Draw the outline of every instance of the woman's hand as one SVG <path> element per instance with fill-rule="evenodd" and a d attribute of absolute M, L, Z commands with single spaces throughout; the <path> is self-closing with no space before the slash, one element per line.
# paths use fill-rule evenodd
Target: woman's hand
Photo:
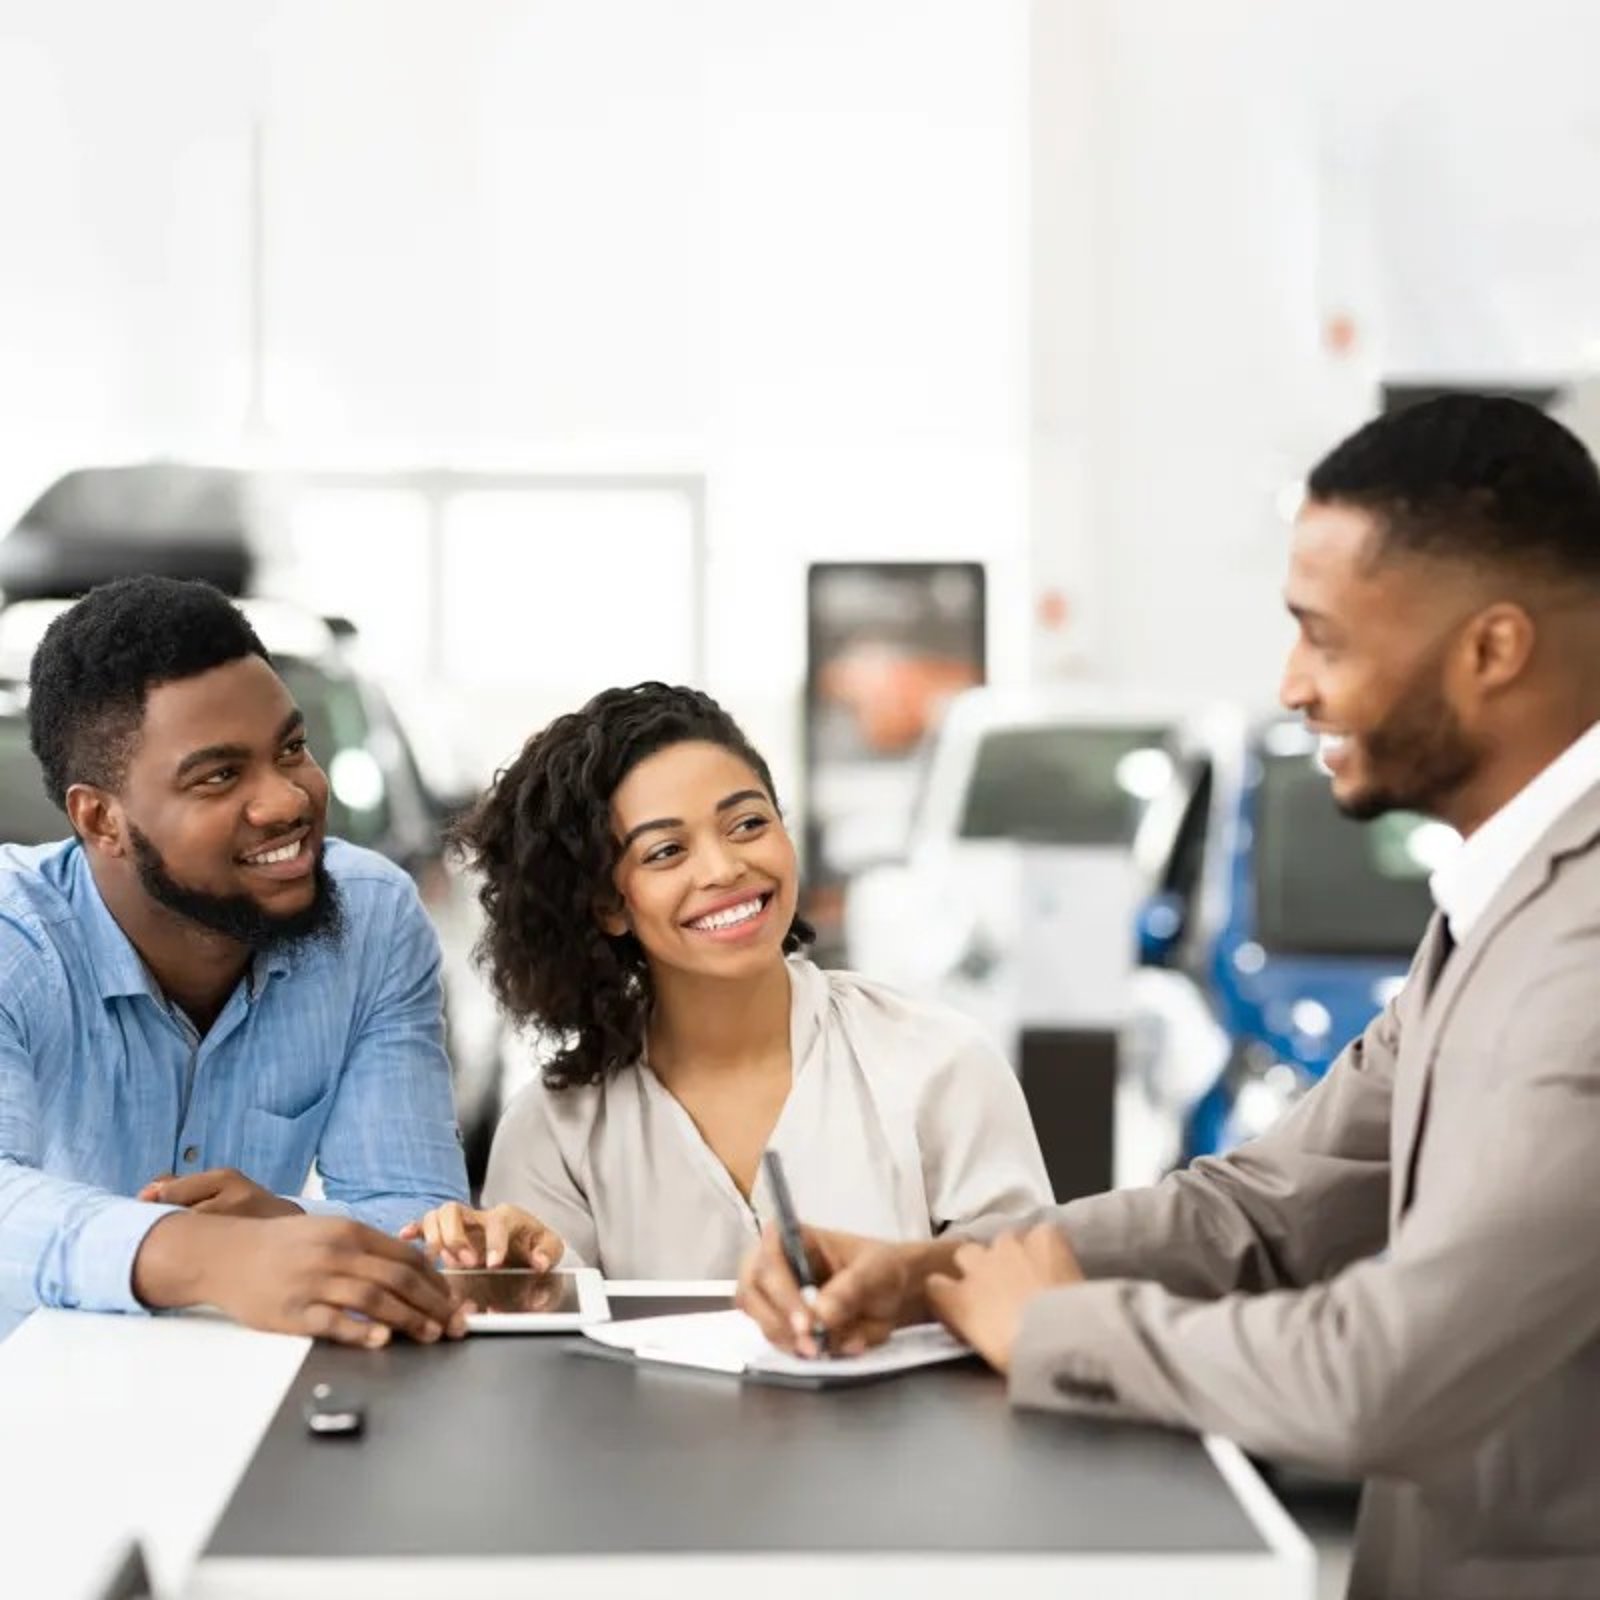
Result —
<path fill-rule="evenodd" d="M 503 1204 L 482 1211 L 452 1201 L 403 1226 L 398 1236 L 402 1241 L 422 1240 L 430 1259 L 452 1268 L 528 1267 L 536 1271 L 549 1271 L 560 1260 L 566 1246 L 560 1236 L 537 1218 L 515 1206 Z"/>

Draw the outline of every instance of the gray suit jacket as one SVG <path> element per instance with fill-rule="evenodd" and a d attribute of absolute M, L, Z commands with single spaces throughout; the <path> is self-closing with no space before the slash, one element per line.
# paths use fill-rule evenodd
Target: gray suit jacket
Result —
<path fill-rule="evenodd" d="M 1044 1294 L 1027 1309 L 1009 1380 L 1017 1404 L 1144 1419 L 1223 1434 L 1268 1455 L 1366 1478 L 1351 1595 L 1489 1600 L 1600 1597 L 1600 788 L 1563 816 L 1522 864 L 1432 983 L 1445 947 L 1439 918 L 1430 926 L 1404 990 L 1277 1127 L 1223 1159 L 1203 1159 L 1154 1188 L 1099 1196 L 1054 1210 L 1093 1283 Z"/>

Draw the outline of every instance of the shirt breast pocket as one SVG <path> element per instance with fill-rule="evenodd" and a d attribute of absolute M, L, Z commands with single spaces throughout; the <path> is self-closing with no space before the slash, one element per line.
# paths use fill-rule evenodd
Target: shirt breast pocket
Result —
<path fill-rule="evenodd" d="M 311 1104 L 289 1115 L 257 1107 L 250 1108 L 244 1116 L 241 1170 L 255 1182 L 279 1194 L 296 1195 L 302 1190 L 317 1154 L 334 1099 L 334 1086 L 330 1086 Z"/>

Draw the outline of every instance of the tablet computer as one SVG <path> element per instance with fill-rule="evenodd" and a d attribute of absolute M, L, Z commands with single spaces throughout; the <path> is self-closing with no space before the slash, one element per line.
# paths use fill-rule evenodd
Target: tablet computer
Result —
<path fill-rule="evenodd" d="M 466 1320 L 471 1333 L 529 1333 L 577 1331 L 610 1318 L 603 1277 L 597 1270 L 585 1268 L 539 1272 L 528 1269 L 502 1268 L 498 1269 L 443 1269 L 443 1275 L 456 1293 L 473 1307 Z"/>

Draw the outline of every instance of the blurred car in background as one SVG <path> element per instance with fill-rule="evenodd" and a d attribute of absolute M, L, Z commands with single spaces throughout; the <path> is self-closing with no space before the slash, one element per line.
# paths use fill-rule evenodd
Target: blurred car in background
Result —
<path fill-rule="evenodd" d="M 1169 711 L 1083 691 L 979 689 L 956 696 L 929 741 L 903 859 L 874 866 L 852 879 L 846 897 L 847 956 L 854 969 L 951 1004 L 980 1020 L 1008 1053 L 1015 1052 L 1017 1029 L 1028 1019 L 1100 1020 L 1115 1013 L 1127 968 L 1126 931 L 1138 888 L 1130 848 L 1144 804 L 1163 788 L 1171 766 L 1164 747 Z"/>
<path fill-rule="evenodd" d="M 236 469 L 160 461 L 148 463 L 85 468 L 66 473 L 39 496 L 0 542 L 0 590 L 8 601 L 75 597 L 96 584 L 146 573 L 180 576 L 208 582 L 234 596 L 247 592 L 257 563 L 250 532 L 258 516 L 252 477 Z"/>
<path fill-rule="evenodd" d="M 1123 1038 L 1116 1112 L 1118 1183 L 1146 1183 L 1200 1155 L 1219 1152 L 1264 1131 L 1315 1082 L 1401 985 L 1433 907 L 1427 877 L 1460 843 L 1452 829 L 1404 812 L 1360 824 L 1339 813 L 1312 737 L 1296 718 L 1251 719 L 1241 712 L 1219 709 L 1186 726 L 1176 744 L 1174 770 L 1166 790 L 1151 806 L 1135 847 L 1148 892 L 1135 918 L 1138 961 Z"/>
<path fill-rule="evenodd" d="M 1081 688 L 978 689 L 956 696 L 925 749 L 922 782 L 903 859 L 866 870 L 847 885 L 845 912 L 847 959 L 855 970 L 953 1006 L 978 1020 L 1020 1072 L 1058 1196 L 1107 1187 L 1111 1170 L 1110 1108 L 1118 1038 L 1132 961 L 1128 932 L 1141 888 L 1130 848 L 1144 807 L 1168 780 L 1172 764 L 1165 747 L 1174 707 Z"/>
<path fill-rule="evenodd" d="M 511 1037 L 471 956 L 482 922 L 471 884 L 446 858 L 443 825 L 470 796 L 439 793 L 425 780 L 406 730 L 380 685 L 361 667 L 359 639 L 350 624 L 280 601 L 245 596 L 239 601 L 304 713 L 311 748 L 330 779 L 328 832 L 386 855 L 412 875 L 441 939 L 447 1034 L 458 1118 L 474 1186 L 480 1179 L 511 1067 Z M 25 732 L 26 676 L 32 652 L 50 619 L 93 583 L 142 571 L 202 578 L 235 595 L 254 570 L 248 539 L 250 486 L 242 473 L 161 463 L 150 467 L 91 469 L 67 475 L 38 501 L 0 544 L 0 579 L 7 601 L 0 609 L 0 843 L 38 843 L 68 835 L 66 818 L 47 797 Z M 52 549 L 65 552 L 52 567 Z"/>

